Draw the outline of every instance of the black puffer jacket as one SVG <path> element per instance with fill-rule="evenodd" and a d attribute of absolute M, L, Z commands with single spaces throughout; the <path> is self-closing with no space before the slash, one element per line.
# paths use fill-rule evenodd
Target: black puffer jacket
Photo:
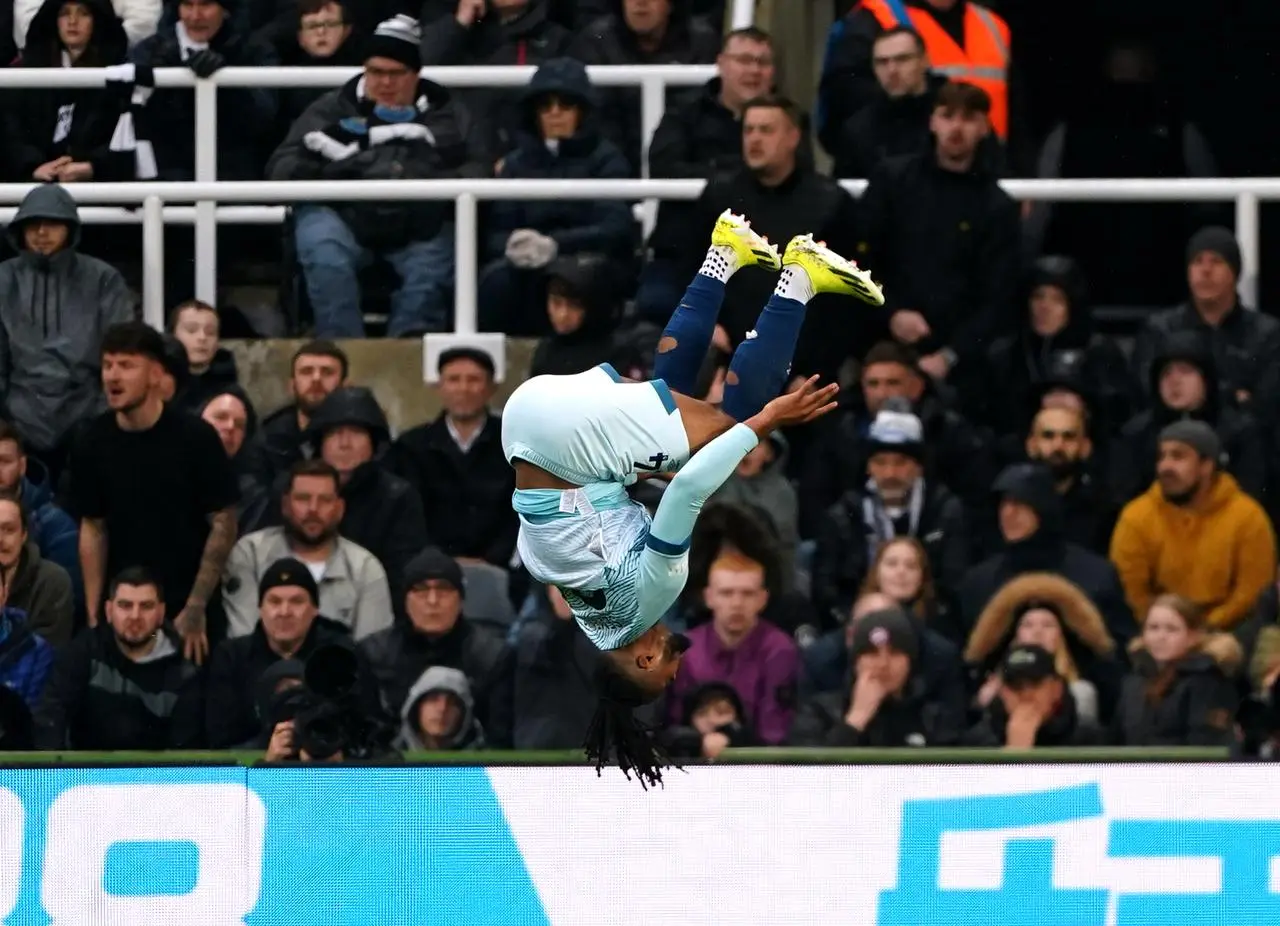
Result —
<path fill-rule="evenodd" d="M 378 144 L 362 144 L 358 152 L 335 161 L 307 147 L 306 138 L 312 131 L 345 138 L 350 129 L 363 129 L 366 140 L 370 129 L 380 126 L 372 101 L 359 94 L 364 78 L 358 76 L 313 102 L 293 125 L 287 137 L 269 158 L 265 173 L 271 180 L 334 180 L 441 179 L 485 176 L 491 171 L 471 131 L 471 121 L 465 109 L 455 102 L 449 90 L 431 81 L 419 79 L 413 123 L 426 127 L 428 140 L 398 137 Z M 452 203 L 384 201 L 332 204 L 359 242 L 370 248 L 390 248 L 434 238 L 452 215 Z"/>
<path fill-rule="evenodd" d="M 374 445 L 374 457 L 354 470 L 340 491 L 347 507 L 340 526 L 340 535 L 372 552 L 384 566 L 392 588 L 397 589 L 405 563 L 428 545 L 421 498 L 412 485 L 389 471 L 380 460 L 390 443 L 390 432 L 386 419 L 372 392 L 365 387 L 341 387 L 329 395 L 312 416 L 307 433 L 313 456 L 318 456 L 324 433 L 343 424 L 368 428 Z"/>
<path fill-rule="evenodd" d="M 557 58 L 540 67 L 521 97 L 521 120 L 514 150 L 505 157 L 499 178 L 552 180 L 625 179 L 630 169 L 618 148 L 599 134 L 596 119 L 598 99 L 582 64 L 570 58 Z M 495 201 L 487 219 L 489 258 L 502 257 L 509 234 L 519 228 L 532 228 L 554 239 L 562 256 L 587 251 L 602 253 L 624 260 L 631 259 L 637 241 L 629 205 L 622 200 Z M 577 133 L 551 146 L 542 139 L 538 126 L 536 106 L 539 100 L 550 95 L 579 104 L 583 115 Z"/>
<path fill-rule="evenodd" d="M 1149 654 L 1140 645 L 1133 653 L 1133 672 L 1124 679 L 1112 732 L 1113 742 L 1123 746 L 1224 746 L 1234 742 L 1233 725 L 1239 694 L 1234 678 L 1241 665 L 1242 651 L 1234 637 L 1228 634 L 1214 633 L 1209 635 L 1165 677 Z"/>
<path fill-rule="evenodd" d="M 31 182 L 34 169 L 63 155 L 92 164 L 94 181 L 121 181 L 134 179 L 132 153 L 109 151 L 109 146 L 122 106 L 102 88 L 26 88 L 7 92 L 2 115 L 12 181 Z M 123 26 L 108 0 L 83 0 L 93 17 L 93 30 L 90 42 L 76 65 L 80 67 L 103 67 L 118 64 L 126 60 L 128 40 Z M 46 0 L 31 21 L 19 67 L 62 68 L 63 45 L 59 39 L 57 22 L 63 3 L 59 0 Z M 62 124 L 62 117 L 69 115 L 69 125 Z"/>
<path fill-rule="evenodd" d="M 1017 332 L 996 339 L 986 351 L 986 362 L 971 382 L 978 387 L 969 404 L 998 435 L 1013 434 L 1019 443 L 1024 439 L 1033 411 L 1031 397 L 1036 386 L 1067 379 L 1084 385 L 1103 427 L 1092 426 L 1093 434 L 1103 434 L 1108 423 L 1114 427 L 1127 420 L 1137 403 L 1137 389 L 1123 354 L 1113 339 L 1095 333 L 1085 280 L 1077 263 L 1069 257 L 1045 256 L 1036 261 L 1026 282 Z M 1067 297 L 1069 315 L 1065 328 L 1052 337 L 1041 337 L 1031 329 L 1029 300 L 1036 287 L 1049 285 L 1059 288 Z"/>

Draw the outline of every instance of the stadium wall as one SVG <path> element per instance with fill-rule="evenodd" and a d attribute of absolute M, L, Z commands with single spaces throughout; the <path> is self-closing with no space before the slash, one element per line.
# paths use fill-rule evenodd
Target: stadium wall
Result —
<path fill-rule="evenodd" d="M 1163 926 L 1280 923 L 1280 799 L 1272 766 L 1189 762 L 979 764 L 938 762 L 930 765 L 716 765 L 670 774 L 666 789 L 645 793 L 614 770 L 602 777 L 585 767 L 426 767 L 61 766 L 0 769 L 0 922 L 15 924 L 326 926 L 493 924 L 532 926 L 640 924 L 913 926 L 938 923 L 1013 926 Z"/>

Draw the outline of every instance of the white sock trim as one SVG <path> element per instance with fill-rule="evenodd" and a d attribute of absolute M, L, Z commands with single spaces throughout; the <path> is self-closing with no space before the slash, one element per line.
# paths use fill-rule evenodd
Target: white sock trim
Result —
<path fill-rule="evenodd" d="M 709 248 L 699 273 L 720 281 L 725 284 L 739 268 L 738 257 L 731 247 L 714 245 Z"/>
<path fill-rule="evenodd" d="M 781 297 L 791 299 L 806 304 L 815 296 L 815 289 L 808 275 L 801 266 L 793 264 L 783 268 L 779 281 L 775 289 L 775 294 Z"/>

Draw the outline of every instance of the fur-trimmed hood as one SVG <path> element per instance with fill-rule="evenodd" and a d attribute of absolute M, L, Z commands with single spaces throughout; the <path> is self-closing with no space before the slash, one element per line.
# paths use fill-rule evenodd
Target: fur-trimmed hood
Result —
<path fill-rule="evenodd" d="M 993 662 L 1003 653 L 1014 634 L 1014 615 L 1025 602 L 1034 601 L 1049 605 L 1060 617 L 1069 648 L 1081 647 L 1101 658 L 1112 653 L 1116 645 L 1099 611 L 1079 587 L 1059 575 L 1050 573 L 1026 573 L 1004 584 L 982 611 L 968 639 L 964 654 L 965 662 L 972 664 L 985 664 Z"/>
<path fill-rule="evenodd" d="M 1215 665 L 1226 677 L 1233 677 L 1243 664 L 1244 658 L 1244 651 L 1236 637 L 1232 633 L 1216 632 L 1208 632 L 1202 639 L 1187 655 L 1181 662 L 1180 666 L 1187 671 L 1195 671 L 1207 668 L 1209 664 Z M 1140 655 L 1147 658 L 1141 660 L 1135 659 L 1135 668 L 1142 669 L 1142 663 L 1154 666 L 1141 637 L 1137 637 L 1130 643 L 1129 650 L 1135 657 Z"/>

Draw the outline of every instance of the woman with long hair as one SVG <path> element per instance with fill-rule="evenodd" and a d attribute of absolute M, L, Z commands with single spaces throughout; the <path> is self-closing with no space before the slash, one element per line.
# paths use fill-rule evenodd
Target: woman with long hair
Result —
<path fill-rule="evenodd" d="M 1038 645 L 1054 657 L 1058 673 L 1067 682 L 1081 717 L 1097 722 L 1100 713 L 1110 716 L 1109 708 L 1120 691 L 1118 665 L 1113 659 L 1116 643 L 1107 631 L 1103 617 L 1081 589 L 1059 575 L 1048 573 L 1027 573 L 1006 583 L 983 609 L 967 641 L 964 658 L 978 687 L 974 707 L 984 709 L 997 695 L 1002 681 L 994 668 L 1012 645 Z"/>
<path fill-rule="evenodd" d="M 1181 595 L 1167 594 L 1157 597 L 1148 610 L 1140 637 L 1132 642 L 1133 669 L 1125 679 L 1113 727 L 1114 742 L 1128 746 L 1215 746 L 1232 744 L 1234 718 L 1239 699 L 1235 676 L 1241 665 L 1242 649 L 1232 634 L 1208 631 L 1203 608 Z"/>
<path fill-rule="evenodd" d="M 888 595 L 918 619 L 926 623 L 937 614 L 939 601 L 927 553 L 922 543 L 914 536 L 901 536 L 881 544 L 862 584 L 859 596 L 877 592 Z"/>

